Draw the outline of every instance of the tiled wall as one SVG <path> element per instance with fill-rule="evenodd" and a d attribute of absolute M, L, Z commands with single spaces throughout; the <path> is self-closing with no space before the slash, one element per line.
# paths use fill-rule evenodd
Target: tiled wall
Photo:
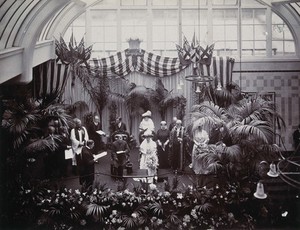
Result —
<path fill-rule="evenodd" d="M 241 72 L 238 70 L 239 64 L 233 73 L 233 81 L 241 86 L 242 91 L 249 92 L 275 92 L 275 102 L 277 107 L 277 111 L 283 118 L 287 127 L 276 131 L 281 134 L 285 148 L 289 151 L 294 150 L 293 145 L 292 134 L 300 123 L 300 63 L 296 63 L 288 66 L 284 63 L 279 63 L 279 61 L 274 68 L 274 63 L 267 65 L 267 63 L 248 63 L 244 65 Z M 247 72 L 243 70 L 247 68 Z M 276 69 L 272 70 L 272 68 Z"/>

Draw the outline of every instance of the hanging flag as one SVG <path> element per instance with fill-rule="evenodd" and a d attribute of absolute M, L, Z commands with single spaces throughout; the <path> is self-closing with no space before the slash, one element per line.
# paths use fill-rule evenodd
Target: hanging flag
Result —
<path fill-rule="evenodd" d="M 183 49 L 180 45 L 176 44 L 176 48 L 178 53 L 178 57 L 179 59 L 181 64 L 184 65 L 188 65 L 189 63 L 189 61 L 186 61 L 183 56 L 184 56 L 184 52 L 185 53 Z"/>
<path fill-rule="evenodd" d="M 183 59 L 186 61 L 190 60 L 190 53 L 191 47 L 188 41 L 184 35 L 183 40 Z"/>

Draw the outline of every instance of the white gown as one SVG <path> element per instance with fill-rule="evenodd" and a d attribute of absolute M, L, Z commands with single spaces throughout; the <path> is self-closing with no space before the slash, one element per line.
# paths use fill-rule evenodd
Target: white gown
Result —
<path fill-rule="evenodd" d="M 140 146 L 140 151 L 141 155 L 140 162 L 140 169 L 147 169 L 148 171 L 148 176 L 153 176 L 157 174 L 158 161 L 157 152 L 157 144 L 151 139 L 149 143 L 148 143 L 146 139 L 145 139 Z M 153 183 L 153 177 L 149 177 L 148 180 L 149 183 Z"/>

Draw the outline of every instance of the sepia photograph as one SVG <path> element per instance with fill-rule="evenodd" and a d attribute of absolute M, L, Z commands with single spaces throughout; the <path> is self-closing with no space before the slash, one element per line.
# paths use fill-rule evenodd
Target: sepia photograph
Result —
<path fill-rule="evenodd" d="M 300 0 L 287 0 L 0 0 L 0 230 L 7 230 L 127 230 L 228 229 L 295 230 L 300 228 Z"/>

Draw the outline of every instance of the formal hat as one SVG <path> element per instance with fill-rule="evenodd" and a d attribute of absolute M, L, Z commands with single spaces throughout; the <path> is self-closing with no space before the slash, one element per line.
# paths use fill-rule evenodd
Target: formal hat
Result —
<path fill-rule="evenodd" d="M 166 125 L 167 124 L 166 121 L 161 121 L 160 124 L 162 125 Z"/>
<path fill-rule="evenodd" d="M 147 129 L 143 134 L 142 136 L 145 137 L 153 137 L 153 135 L 152 131 Z"/>
<path fill-rule="evenodd" d="M 143 116 L 141 117 L 151 117 L 152 114 L 151 111 L 147 110 L 149 111 L 147 111 L 141 115 Z"/>

